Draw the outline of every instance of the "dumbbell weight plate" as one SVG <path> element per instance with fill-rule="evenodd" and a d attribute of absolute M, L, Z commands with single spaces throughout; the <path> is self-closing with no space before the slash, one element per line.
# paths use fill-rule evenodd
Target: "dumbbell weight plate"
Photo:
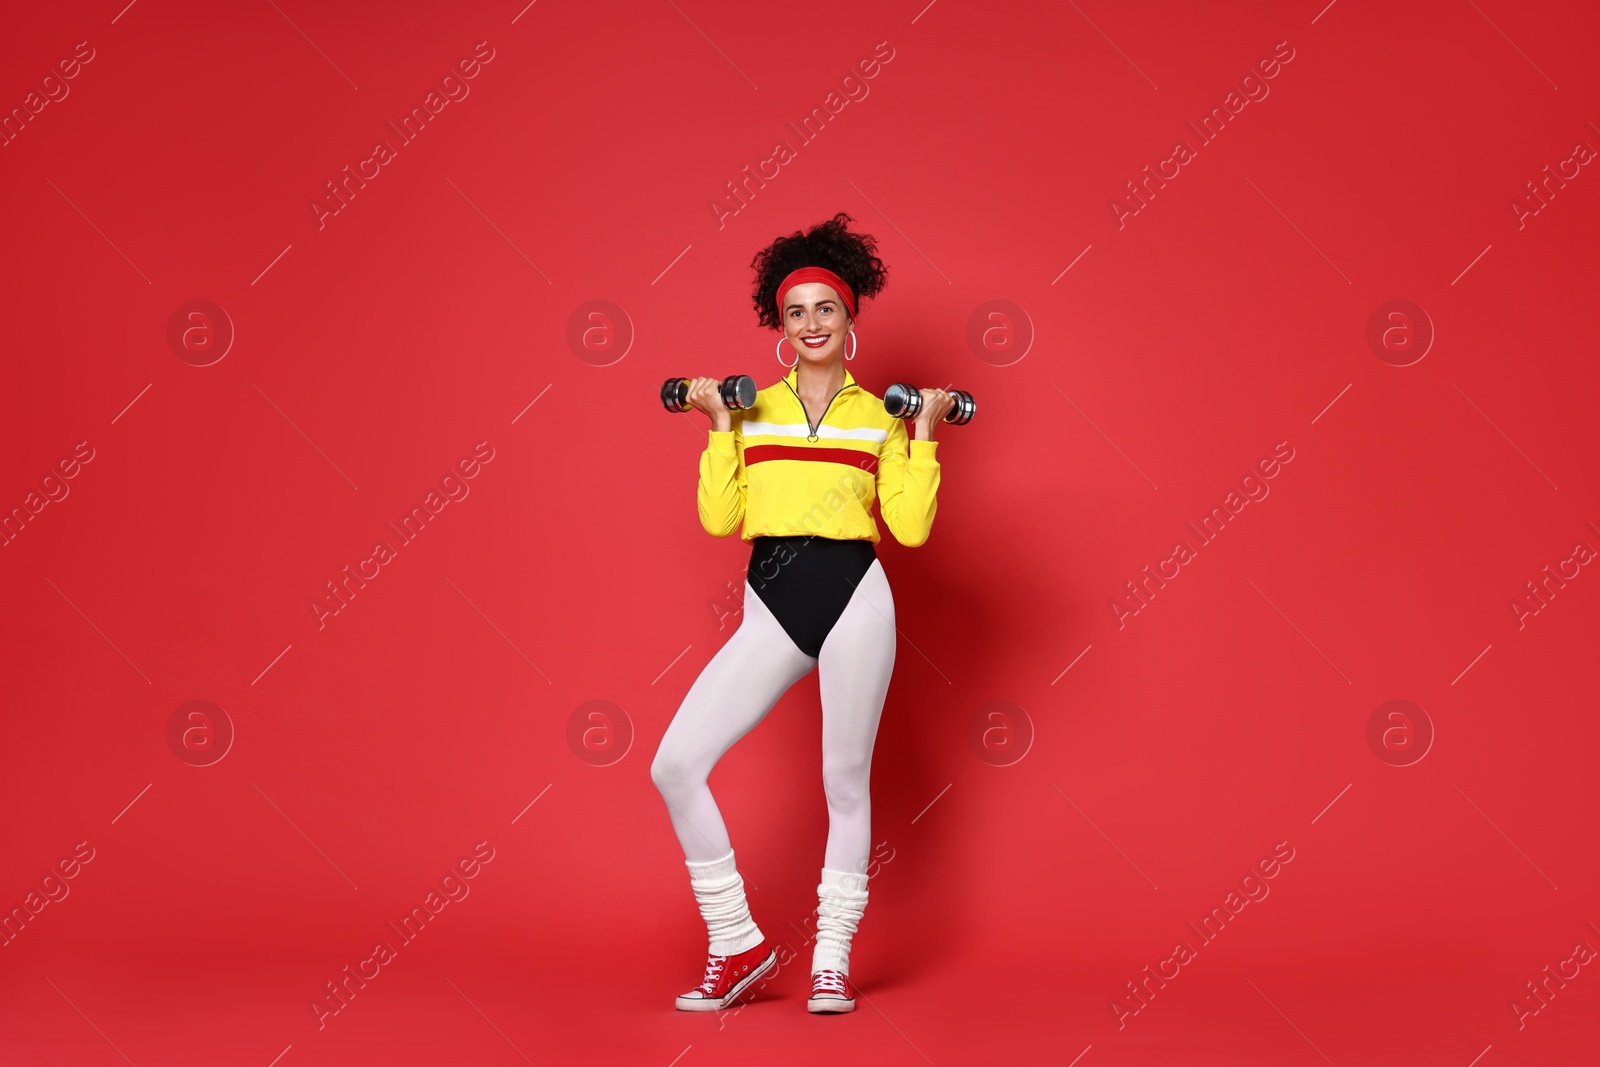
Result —
<path fill-rule="evenodd" d="M 885 391 L 883 403 L 888 413 L 893 417 L 905 419 L 912 419 L 920 412 L 923 400 L 919 390 L 915 387 L 904 383 L 894 383 Z"/>
<path fill-rule="evenodd" d="M 975 401 L 970 392 L 962 390 L 951 390 L 950 393 L 955 401 L 955 405 L 945 418 L 945 422 L 955 425 L 963 425 L 971 421 L 975 414 Z"/>
<path fill-rule="evenodd" d="M 688 410 L 689 406 L 686 399 L 689 381 L 686 377 L 668 378 L 663 384 L 660 391 L 660 399 L 663 406 L 669 412 L 680 413 Z"/>
<path fill-rule="evenodd" d="M 722 397 L 726 406 L 732 409 L 748 410 L 754 406 L 757 390 L 754 378 L 748 375 L 734 375 L 724 380 L 721 387 Z"/>

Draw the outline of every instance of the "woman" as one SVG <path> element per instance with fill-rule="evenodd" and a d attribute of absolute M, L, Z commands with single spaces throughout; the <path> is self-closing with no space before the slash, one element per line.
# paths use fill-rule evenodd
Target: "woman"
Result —
<path fill-rule="evenodd" d="M 869 773 L 872 751 L 895 657 L 894 599 L 875 549 L 881 535 L 869 509 L 875 496 L 894 537 L 909 548 L 924 544 L 931 530 L 940 475 L 932 432 L 955 402 L 943 389 L 923 389 L 915 439 L 844 366 L 856 356 L 858 302 L 881 292 L 887 274 L 872 237 L 847 231 L 843 212 L 806 232 L 779 238 L 755 257 L 755 302 L 759 324 L 783 331 L 777 358 L 790 371 L 784 380 L 758 392 L 753 407 L 732 413 L 723 403 L 716 378 L 695 378 L 686 399 L 713 419 L 708 446 L 699 461 L 698 509 L 703 527 L 714 536 L 726 536 L 742 523 L 741 539 L 752 545 L 741 625 L 697 677 L 662 739 L 650 770 L 685 854 L 691 885 L 711 937 L 703 981 L 675 1001 L 681 1010 L 719 1010 L 741 996 L 776 965 L 776 954 L 750 915 L 727 830 L 706 781 L 720 756 L 759 722 L 791 685 L 817 666 L 822 710 L 823 776 L 830 825 L 821 876 L 809 1011 L 833 1013 L 855 1009 L 847 955 L 866 903 L 870 839 Z"/>

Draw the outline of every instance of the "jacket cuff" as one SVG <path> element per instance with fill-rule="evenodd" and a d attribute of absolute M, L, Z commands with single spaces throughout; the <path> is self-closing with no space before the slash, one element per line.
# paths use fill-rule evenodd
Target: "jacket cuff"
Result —
<path fill-rule="evenodd" d="M 734 430 L 719 431 L 711 430 L 709 434 L 708 449 L 732 457 L 736 455 L 736 447 L 734 443 Z"/>
<path fill-rule="evenodd" d="M 909 458 L 912 463 L 937 463 L 936 450 L 939 442 L 935 440 L 931 441 L 912 438 L 909 443 Z"/>

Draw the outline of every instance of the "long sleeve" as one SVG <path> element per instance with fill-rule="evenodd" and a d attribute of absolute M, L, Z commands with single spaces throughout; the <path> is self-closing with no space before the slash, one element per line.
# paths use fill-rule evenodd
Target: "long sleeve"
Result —
<path fill-rule="evenodd" d="M 700 457 L 697 499 L 700 521 L 707 532 L 716 537 L 725 537 L 737 529 L 745 514 L 748 486 L 742 456 L 742 441 L 736 428 L 728 431 L 709 431 L 708 446 Z"/>
<path fill-rule="evenodd" d="M 881 513 L 895 538 L 906 547 L 919 547 L 928 540 L 937 509 L 936 493 L 940 480 L 940 466 L 936 458 L 937 441 L 910 440 L 903 420 L 895 419 L 880 450 L 876 489 Z"/>

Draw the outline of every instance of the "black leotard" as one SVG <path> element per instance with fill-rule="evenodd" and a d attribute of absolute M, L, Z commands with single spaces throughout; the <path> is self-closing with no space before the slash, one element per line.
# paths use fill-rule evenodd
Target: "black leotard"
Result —
<path fill-rule="evenodd" d="M 874 543 L 866 539 L 843 540 L 811 535 L 793 536 L 755 536 L 746 580 L 804 654 L 818 657 L 824 641 L 837 622 L 869 567 L 877 559 Z"/>

